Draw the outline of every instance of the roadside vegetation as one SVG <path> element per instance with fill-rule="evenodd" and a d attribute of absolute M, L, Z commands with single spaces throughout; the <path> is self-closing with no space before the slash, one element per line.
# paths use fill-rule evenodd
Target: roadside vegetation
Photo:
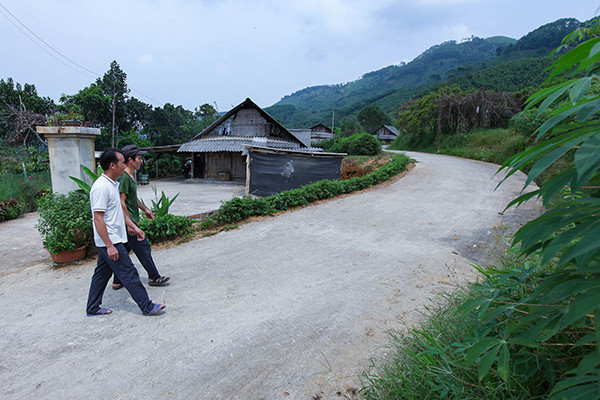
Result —
<path fill-rule="evenodd" d="M 512 250 L 497 267 L 477 267 L 483 276 L 481 281 L 443 298 L 432 308 L 422 325 L 395 335 L 394 356 L 365 372 L 362 393 L 366 399 L 600 399 L 600 354 L 597 313 L 600 309 L 600 220 L 600 163 L 600 93 L 597 74 L 600 69 L 600 18 L 566 36 L 563 47 L 571 50 L 554 62 L 545 87 L 528 97 L 524 115 L 541 117 L 532 139 L 525 138 L 526 149 L 502 163 L 509 176 L 522 169 L 528 172 L 528 183 L 556 168 L 556 163 L 565 158 L 569 160 L 558 174 L 554 173 L 542 181 L 538 190 L 521 196 L 507 206 L 514 206 L 539 195 L 547 209 L 545 213 L 522 227 L 514 237 Z M 472 141 L 479 135 L 474 131 Z"/>
<path fill-rule="evenodd" d="M 207 218 L 200 224 L 200 229 L 213 229 L 218 226 L 224 226 L 239 222 L 249 217 L 270 215 L 297 207 L 305 206 L 316 201 L 327 199 L 365 189 L 388 180 L 407 169 L 408 164 L 412 161 L 405 155 L 395 155 L 382 164 L 377 162 L 369 165 L 379 165 L 379 167 L 368 173 L 338 180 L 323 180 L 306 185 L 298 189 L 291 190 L 265 197 L 252 197 L 236 198 L 223 203 L 215 215 Z"/>

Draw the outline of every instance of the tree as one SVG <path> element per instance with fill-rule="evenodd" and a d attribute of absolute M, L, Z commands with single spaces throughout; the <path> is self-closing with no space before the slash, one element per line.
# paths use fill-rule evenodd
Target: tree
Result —
<path fill-rule="evenodd" d="M 105 96 L 108 96 L 111 100 L 111 106 L 112 118 L 111 127 L 112 147 L 115 147 L 118 141 L 116 137 L 116 132 L 118 132 L 118 128 L 123 125 L 127 118 L 126 103 L 129 91 L 126 83 L 127 75 L 120 67 L 116 60 L 110 63 L 110 69 L 105 73 L 103 77 L 96 80 L 96 85 L 101 88 Z"/>
<path fill-rule="evenodd" d="M 127 100 L 126 105 L 127 116 L 126 121 L 129 129 L 143 130 L 147 126 L 148 122 L 153 110 L 152 106 L 139 100 L 134 97 L 132 97 Z"/>
<path fill-rule="evenodd" d="M 97 126 L 104 128 L 110 126 L 111 118 L 111 111 L 112 101 L 110 97 L 106 95 L 100 86 L 93 83 L 88 87 L 81 89 L 76 95 L 63 95 L 60 100 L 67 111 L 73 111 L 82 115 L 85 121 Z"/>
<path fill-rule="evenodd" d="M 22 85 L 14 82 L 12 78 L 9 78 L 5 81 L 0 79 L 0 138 L 4 138 L 8 144 L 26 144 L 33 139 L 41 141 L 35 130 L 35 126 L 45 124 L 46 120 L 46 115 L 52 113 L 56 108 L 54 101 L 49 98 L 42 98 L 38 95 L 35 85 L 29 84 Z"/>
<path fill-rule="evenodd" d="M 362 126 L 366 132 L 373 134 L 377 129 L 383 125 L 387 125 L 391 124 L 391 120 L 389 116 L 382 111 L 377 105 L 369 105 L 362 109 L 358 115 L 357 118 Z"/>
<path fill-rule="evenodd" d="M 146 132 L 155 145 L 166 145 L 182 143 L 189 139 L 202 130 L 199 122 L 192 112 L 183 108 L 181 105 L 178 106 L 168 103 L 161 107 L 156 107 L 151 114 L 144 132 Z"/>

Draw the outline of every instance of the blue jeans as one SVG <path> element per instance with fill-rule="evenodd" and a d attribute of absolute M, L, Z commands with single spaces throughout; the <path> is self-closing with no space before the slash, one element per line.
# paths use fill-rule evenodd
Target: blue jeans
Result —
<path fill-rule="evenodd" d="M 125 246 L 127 250 L 133 251 L 140 262 L 148 274 L 148 278 L 153 281 L 155 281 L 161 277 L 153 260 L 151 253 L 151 246 L 147 239 L 140 241 L 137 240 L 137 236 L 132 236 L 128 235 L 128 241 Z M 112 283 L 116 285 L 121 284 L 121 282 L 117 276 L 115 276 Z"/>
<path fill-rule="evenodd" d="M 112 274 L 120 280 L 140 309 L 144 313 L 151 311 L 153 307 L 152 303 L 145 288 L 141 282 L 139 275 L 129 256 L 128 251 L 123 243 L 117 243 L 115 246 L 119 253 L 119 259 L 116 261 L 111 260 L 108 256 L 106 247 L 98 247 L 98 253 L 97 266 L 92 277 L 87 305 L 87 313 L 94 314 L 99 310 L 104 292 Z"/>

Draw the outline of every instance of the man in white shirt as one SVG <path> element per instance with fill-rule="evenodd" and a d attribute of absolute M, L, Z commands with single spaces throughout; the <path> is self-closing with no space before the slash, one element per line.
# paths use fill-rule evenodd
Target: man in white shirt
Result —
<path fill-rule="evenodd" d="M 97 265 L 92 278 L 87 305 L 87 315 L 90 316 L 111 314 L 112 310 L 100 307 L 105 289 L 112 274 L 118 277 L 139 307 L 144 315 L 158 315 L 167 307 L 165 305 L 152 303 L 145 288 L 141 282 L 137 270 L 133 264 L 124 245 L 127 241 L 127 232 L 116 179 L 123 174 L 125 170 L 124 156 L 116 149 L 107 149 L 100 155 L 100 164 L 104 172 L 93 185 L 90 192 L 90 200 L 93 216 L 94 241 L 98 249 Z M 144 239 L 144 234 L 135 224 L 131 224 L 130 229 L 135 232 L 140 241 Z"/>

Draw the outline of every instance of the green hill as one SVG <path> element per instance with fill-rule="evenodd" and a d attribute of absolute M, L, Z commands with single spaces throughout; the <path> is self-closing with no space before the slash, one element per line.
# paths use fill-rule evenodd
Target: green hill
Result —
<path fill-rule="evenodd" d="M 481 88 L 500 91 L 517 91 L 529 86 L 535 86 L 542 82 L 545 76 L 543 71 L 553 60 L 546 55 L 560 44 L 563 37 L 582 24 L 578 20 L 565 18 L 542 26 L 517 40 L 503 36 L 496 36 L 485 39 L 474 37 L 467 41 L 460 43 L 449 41 L 433 46 L 407 64 L 390 66 L 365 74 L 358 80 L 344 84 L 315 86 L 306 88 L 285 97 L 265 110 L 287 126 L 293 128 L 307 127 L 319 122 L 331 121 L 331 112 L 335 109 L 336 120 L 355 117 L 365 106 L 374 104 L 394 116 L 399 105 L 411 97 L 435 87 L 448 83 L 456 83 L 465 88 Z"/>

